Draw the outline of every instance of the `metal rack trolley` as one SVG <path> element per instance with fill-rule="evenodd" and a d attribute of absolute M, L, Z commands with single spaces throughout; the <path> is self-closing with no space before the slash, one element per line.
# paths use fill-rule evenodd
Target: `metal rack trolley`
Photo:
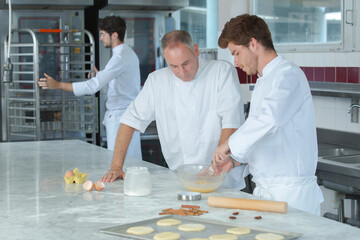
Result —
<path fill-rule="evenodd" d="M 72 82 L 83 81 L 94 66 L 95 41 L 91 33 L 86 30 L 37 29 L 12 29 L 13 39 L 10 45 L 10 58 L 13 65 L 13 81 L 9 83 L 4 83 L 5 91 L 4 95 L 6 111 L 4 119 L 6 128 L 6 132 L 4 141 L 34 141 L 56 139 L 81 139 L 96 144 L 97 121 L 97 102 L 94 95 L 88 95 L 77 97 L 72 93 L 59 90 L 45 90 L 38 87 L 37 81 L 45 72 L 58 75 L 52 76 L 62 82 Z M 39 43 L 38 36 L 46 33 L 49 40 L 44 43 Z M 5 51 L 9 43 L 6 38 L 5 43 Z M 54 63 L 56 70 L 51 72 Z"/>

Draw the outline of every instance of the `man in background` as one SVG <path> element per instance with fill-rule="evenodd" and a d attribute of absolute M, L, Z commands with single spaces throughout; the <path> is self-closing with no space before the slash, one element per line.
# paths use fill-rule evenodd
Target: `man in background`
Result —
<path fill-rule="evenodd" d="M 135 98 L 138 94 L 140 90 L 140 75 L 139 60 L 135 52 L 124 42 L 124 38 L 126 30 L 126 22 L 120 17 L 112 16 L 99 20 L 100 38 L 106 48 L 111 48 L 113 53 L 111 58 L 103 70 L 99 71 L 94 67 L 95 76 L 86 81 L 71 83 L 58 82 L 45 73 L 45 78 L 40 78 L 38 83 L 41 88 L 54 90 L 57 89 L 72 92 L 77 96 L 88 94 L 94 94 L 107 85 L 108 87 L 105 116 L 103 122 L 106 128 L 107 144 L 108 149 L 114 151 L 116 137 L 120 124 L 120 119 L 128 106 Z M 131 137 L 131 142 L 126 156 L 142 160 L 140 140 L 140 132 L 135 132 Z"/>

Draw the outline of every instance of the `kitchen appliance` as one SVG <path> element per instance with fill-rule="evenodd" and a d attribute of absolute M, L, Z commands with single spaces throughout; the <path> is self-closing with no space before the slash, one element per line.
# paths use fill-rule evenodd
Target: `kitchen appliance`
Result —
<path fill-rule="evenodd" d="M 97 99 L 93 96 L 74 97 L 74 94 L 58 90 L 53 91 L 40 89 L 37 85 L 38 79 L 46 73 L 58 80 L 65 82 L 83 81 L 94 65 L 94 39 L 90 32 L 83 29 L 84 13 L 82 9 L 93 4 L 91 0 L 83 0 L 75 2 L 71 1 L 28 1 L 12 0 L 13 11 L 12 40 L 10 46 L 10 58 L 14 66 L 12 83 L 1 83 L 1 107 L 2 111 L 1 122 L 2 129 L 1 136 L 2 141 L 27 141 L 57 139 L 82 139 L 92 143 L 96 143 L 97 120 Z M 2 48 L 6 49 L 9 44 L 6 31 L 8 27 L 3 25 L 0 31 L 2 36 L 1 43 Z M 2 23 L 7 23 L 8 10 L 0 10 Z M 1 55 L 1 60 L 7 59 L 5 50 Z M 5 0 L 0 5 L 6 8 Z"/>
<path fill-rule="evenodd" d="M 319 185 L 321 185 L 336 192 L 339 197 L 338 200 L 338 213 L 334 214 L 328 212 L 323 215 L 325 217 L 355 226 L 360 227 L 360 149 L 359 134 L 323 129 L 317 129 L 319 154 L 319 158 L 316 173 Z M 344 200 L 348 198 L 351 202 L 351 217 L 346 217 L 344 213 Z"/>

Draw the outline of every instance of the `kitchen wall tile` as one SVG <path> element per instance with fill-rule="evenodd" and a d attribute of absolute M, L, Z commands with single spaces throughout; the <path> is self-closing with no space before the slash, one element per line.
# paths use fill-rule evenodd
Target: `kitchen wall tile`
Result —
<path fill-rule="evenodd" d="M 305 62 L 303 66 L 308 67 L 312 67 L 317 66 L 315 62 L 314 61 L 314 54 L 317 54 L 315 53 L 303 53 L 304 55 Z"/>
<path fill-rule="evenodd" d="M 335 129 L 339 131 L 347 131 L 347 123 L 346 125 L 347 117 L 347 112 L 342 109 L 335 109 Z"/>
<path fill-rule="evenodd" d="M 314 79 L 315 81 L 319 81 L 324 82 L 324 67 L 315 67 L 314 70 Z"/>
<path fill-rule="evenodd" d="M 322 119 L 322 124 L 324 128 L 331 129 L 335 128 L 335 110 L 334 108 L 325 108 L 323 112 L 323 117 L 322 115 L 323 121 Z"/>
<path fill-rule="evenodd" d="M 351 100 L 347 98 L 335 98 L 335 109 L 340 110 L 346 113 L 348 108 L 351 104 Z"/>
<path fill-rule="evenodd" d="M 348 52 L 350 53 L 346 53 L 347 65 L 347 67 L 359 67 L 360 65 L 360 61 L 359 52 Z"/>
<path fill-rule="evenodd" d="M 335 54 L 334 52 L 331 52 L 327 53 L 323 53 L 323 57 L 322 61 L 324 62 L 324 66 L 327 67 L 334 67 L 336 66 L 335 61 Z"/>
<path fill-rule="evenodd" d="M 251 83 L 255 84 L 258 77 L 257 75 L 252 75 L 251 78 Z"/>
<path fill-rule="evenodd" d="M 304 72 L 306 76 L 308 81 L 314 81 L 314 67 L 304 67 L 303 70 L 304 68 Z"/>
<path fill-rule="evenodd" d="M 342 83 L 346 83 L 347 81 L 347 68 L 345 67 L 336 67 L 335 72 L 336 70 L 336 82 Z"/>
<path fill-rule="evenodd" d="M 325 67 L 324 57 L 325 59 L 324 53 L 313 53 L 313 61 L 315 63 L 311 66 L 320 67 Z"/>
<path fill-rule="evenodd" d="M 240 68 L 236 67 L 236 69 L 238 74 L 239 80 L 241 84 L 246 84 L 247 82 L 247 78 L 246 73 L 242 70 Z"/>
<path fill-rule="evenodd" d="M 336 100 L 335 98 L 323 97 L 323 106 L 321 107 L 326 108 L 335 109 L 336 104 Z"/>
<path fill-rule="evenodd" d="M 316 126 L 319 128 L 325 128 L 324 124 L 325 120 L 326 120 L 324 116 L 325 114 L 325 110 L 322 108 L 316 108 L 315 110 L 315 114 Z"/>
<path fill-rule="evenodd" d="M 341 53 L 336 53 L 335 62 L 335 66 L 338 67 L 347 67 L 348 65 L 348 60 L 347 55 L 348 57 L 347 53 L 339 52 Z"/>
<path fill-rule="evenodd" d="M 326 98 L 321 96 L 313 96 L 313 100 L 314 108 L 324 108 L 324 102 Z"/>
<path fill-rule="evenodd" d="M 335 67 L 325 67 L 324 70 L 325 71 L 324 76 L 325 74 L 324 81 L 327 82 L 335 82 Z"/>
<path fill-rule="evenodd" d="M 348 72 L 347 77 L 347 82 L 350 83 L 359 83 L 359 68 L 357 67 L 348 67 L 347 72 Z"/>

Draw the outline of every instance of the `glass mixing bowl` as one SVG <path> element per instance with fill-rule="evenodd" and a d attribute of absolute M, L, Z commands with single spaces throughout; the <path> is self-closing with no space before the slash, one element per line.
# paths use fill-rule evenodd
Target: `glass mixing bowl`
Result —
<path fill-rule="evenodd" d="M 185 188 L 190 191 L 205 193 L 213 192 L 220 187 L 227 173 L 224 169 L 221 171 L 220 175 L 208 175 L 202 176 L 201 174 L 205 169 L 209 167 L 208 165 L 196 164 L 185 164 L 187 165 L 182 165 L 177 168 L 177 174 L 179 179 Z"/>

